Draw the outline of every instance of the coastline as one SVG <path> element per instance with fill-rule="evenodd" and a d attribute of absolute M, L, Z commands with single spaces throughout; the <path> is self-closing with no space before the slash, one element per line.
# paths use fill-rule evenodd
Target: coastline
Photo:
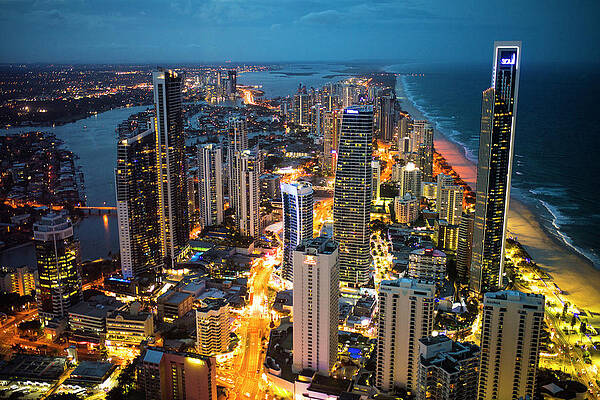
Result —
<path fill-rule="evenodd" d="M 553 280 L 570 300 L 573 304 L 593 312 L 600 313 L 600 273 L 591 263 L 588 259 L 576 253 L 550 235 L 544 230 L 532 211 L 522 202 L 511 195 L 508 217 L 508 231 L 511 236 L 516 237 L 540 267 L 552 276 Z M 474 191 L 476 188 L 476 164 L 467 158 L 464 149 L 444 136 L 436 127 L 434 137 L 434 147 L 447 161 L 461 177 Z M 402 81 L 399 76 L 396 84 L 397 96 L 402 106 L 414 119 L 426 119 L 403 92 Z"/>

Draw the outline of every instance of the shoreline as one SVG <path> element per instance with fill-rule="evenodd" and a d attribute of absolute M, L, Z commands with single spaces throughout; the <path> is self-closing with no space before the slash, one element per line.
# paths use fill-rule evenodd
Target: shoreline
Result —
<path fill-rule="evenodd" d="M 516 237 L 538 265 L 551 276 L 554 282 L 574 304 L 590 311 L 600 313 L 600 271 L 594 268 L 590 260 L 568 248 L 565 244 L 561 243 L 544 229 L 532 210 L 523 202 L 511 195 L 508 217 L 508 232 L 510 236 Z M 476 164 L 466 157 L 465 150 L 442 134 L 438 129 L 434 127 L 434 149 L 441 154 L 467 184 L 475 191 L 476 187 Z M 402 105 L 402 109 L 406 111 L 415 119 L 426 119 L 404 93 L 401 77 L 397 77 L 396 89 L 398 99 Z"/>

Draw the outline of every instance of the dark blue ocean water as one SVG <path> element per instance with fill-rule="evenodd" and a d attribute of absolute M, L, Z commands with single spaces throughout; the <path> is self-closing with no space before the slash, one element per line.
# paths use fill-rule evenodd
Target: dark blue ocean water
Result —
<path fill-rule="evenodd" d="M 600 211 L 599 207 L 600 197 L 600 129 L 597 96 L 600 89 L 600 73 L 594 66 L 568 65 L 527 65 L 525 58 L 522 65 L 518 105 L 512 194 L 532 208 L 544 228 L 567 246 L 584 255 L 600 269 Z M 424 72 L 424 76 L 405 75 L 401 77 L 406 95 L 429 120 L 434 122 L 445 136 L 464 147 L 468 157 L 476 162 L 478 145 L 481 99 L 481 92 L 491 85 L 491 66 L 438 66 L 396 65 L 387 67 L 388 72 Z"/>

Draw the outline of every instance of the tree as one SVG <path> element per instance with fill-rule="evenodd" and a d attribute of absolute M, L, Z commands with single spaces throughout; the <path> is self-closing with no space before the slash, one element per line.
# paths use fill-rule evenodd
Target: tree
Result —
<path fill-rule="evenodd" d="M 568 301 L 564 303 L 563 310 L 562 314 L 563 318 L 565 317 L 567 312 L 568 312 L 568 309 L 570 304 Z"/>
<path fill-rule="evenodd" d="M 587 325 L 586 323 L 582 321 L 580 324 L 580 333 L 582 334 L 586 334 L 587 330 Z"/>
<path fill-rule="evenodd" d="M 570 326 L 571 324 L 571 328 L 573 328 L 575 325 L 577 321 L 576 317 L 577 316 L 573 315 L 571 321 Z"/>

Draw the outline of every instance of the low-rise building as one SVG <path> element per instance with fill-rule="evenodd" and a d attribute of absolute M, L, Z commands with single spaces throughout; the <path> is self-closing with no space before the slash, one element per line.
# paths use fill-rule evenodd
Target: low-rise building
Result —
<path fill-rule="evenodd" d="M 152 314 L 147 312 L 140 312 L 140 303 L 135 302 L 130 305 L 126 305 L 120 308 L 109 315 L 106 320 L 106 331 L 107 329 L 106 339 L 107 345 L 121 346 L 128 345 L 139 345 L 141 342 L 154 334 L 154 323 Z"/>
<path fill-rule="evenodd" d="M 158 298 L 157 302 L 158 304 L 158 315 L 159 319 L 170 322 L 183 316 L 192 309 L 192 305 L 194 298 L 190 293 L 179 292 L 171 290 L 169 290 Z"/>

